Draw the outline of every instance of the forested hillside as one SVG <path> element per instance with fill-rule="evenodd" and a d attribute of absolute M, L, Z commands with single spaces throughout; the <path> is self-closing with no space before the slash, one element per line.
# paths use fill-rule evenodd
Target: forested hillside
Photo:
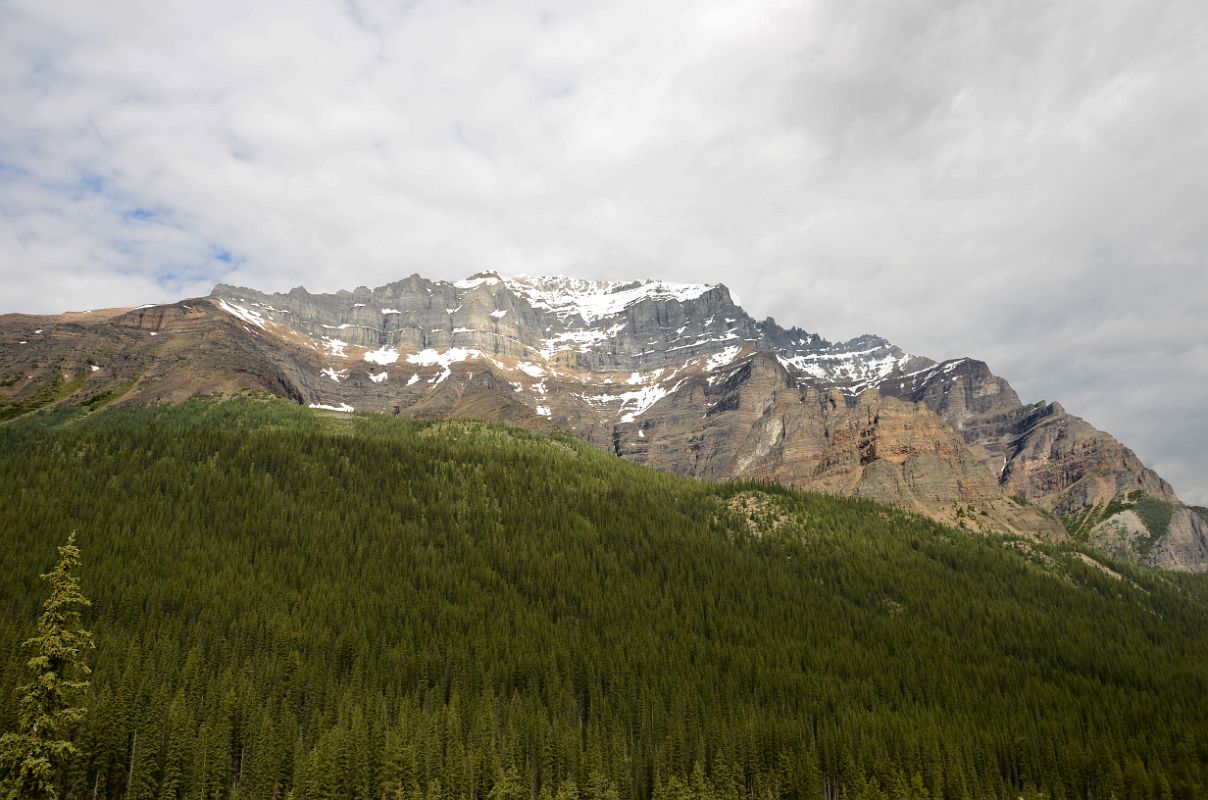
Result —
<path fill-rule="evenodd" d="M 56 548 L 75 529 L 83 555 L 82 588 L 94 603 L 87 622 L 97 641 L 87 717 L 75 736 L 81 751 L 63 779 L 68 796 L 79 798 L 403 798 L 407 800 L 840 798 L 1198 798 L 1208 793 L 1208 578 L 1099 563 L 1084 553 L 1016 540 L 980 538 L 881 506 L 754 485 L 704 484 L 640 468 L 567 437 L 468 422 L 421 423 L 369 415 L 323 414 L 276 400 L 244 399 L 23 417 L 0 429 L 0 731 L 15 726 L 14 688 L 27 679 L 20 642 L 29 637 Z"/>

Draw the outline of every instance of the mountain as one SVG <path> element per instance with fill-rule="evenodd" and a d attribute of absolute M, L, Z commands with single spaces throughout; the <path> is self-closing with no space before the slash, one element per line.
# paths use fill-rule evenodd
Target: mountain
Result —
<path fill-rule="evenodd" d="M 182 400 L 196 393 L 265 390 L 310 406 L 431 418 L 464 417 L 505 421 L 538 429 L 553 424 L 630 461 L 703 479 L 744 478 L 889 502 L 968 529 L 1106 541 L 1100 523 L 1133 523 L 1122 503 L 1136 493 L 1169 507 L 1174 523 L 1115 539 L 1117 551 L 1139 562 L 1180 569 L 1208 570 L 1208 524 L 1181 504 L 1170 486 L 1118 441 L 1053 403 L 1023 404 L 1009 384 L 971 357 L 936 363 L 871 334 L 837 344 L 805 330 L 749 317 L 723 285 L 674 284 L 661 281 L 608 282 L 482 273 L 458 282 L 430 281 L 417 275 L 380 287 L 317 295 L 300 288 L 276 295 L 220 284 L 211 296 L 170 305 L 54 318 L 8 316 L 0 321 L 7 416 L 69 397 L 91 404 Z"/>
<path fill-rule="evenodd" d="M 243 397 L 87 409 L 68 403 L 0 426 L 0 732 L 13 730 L 32 632 L 55 548 L 75 529 L 82 552 L 81 587 L 92 603 L 85 621 L 97 640 L 85 719 L 71 735 L 79 753 L 61 775 L 63 797 L 115 800 L 196 798 L 595 800 L 895 798 L 1202 798 L 1207 791 L 1208 577 L 1133 567 L 1069 544 L 962 533 L 917 515 L 865 501 L 796 492 L 772 484 L 695 481 L 641 467 L 564 434 L 460 420 L 422 421 L 309 409 L 274 397 Z M 98 374 L 123 363 L 111 352 Z"/>

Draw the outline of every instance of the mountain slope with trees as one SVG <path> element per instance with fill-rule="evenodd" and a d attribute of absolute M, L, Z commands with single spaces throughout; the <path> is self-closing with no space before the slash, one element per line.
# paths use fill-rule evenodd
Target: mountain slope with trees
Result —
<path fill-rule="evenodd" d="M 747 314 L 723 285 L 673 284 L 657 280 L 617 282 L 482 273 L 460 281 L 432 281 L 417 275 L 374 288 L 315 295 L 300 287 L 281 294 L 219 284 L 210 296 L 165 305 L 42 316 L 0 315 L 0 422 L 66 402 L 92 407 L 182 401 L 196 395 L 265 391 L 311 407 L 378 412 L 421 419 L 478 419 L 541 429 L 555 426 L 627 460 L 676 474 L 709 480 L 773 480 L 795 488 L 875 500 L 929 516 L 941 523 L 1056 540 L 1068 538 L 1068 528 L 1138 492 L 1172 509 L 1172 525 L 1151 528 L 1135 515 L 1110 520 L 1112 531 L 1080 540 L 1107 544 L 1113 557 L 1170 569 L 1208 573 L 1208 523 L 1181 504 L 1172 487 L 1118 440 L 1052 403 L 1024 404 L 1009 383 L 974 358 L 935 362 L 870 334 L 842 342 Z"/>
<path fill-rule="evenodd" d="M 29 638 L 42 594 L 38 580 L 69 531 L 78 530 L 82 587 L 94 605 L 86 621 L 97 642 L 87 716 L 73 734 L 79 753 L 61 778 L 67 797 L 109 798 L 497 798 L 995 798 L 1196 798 L 1208 790 L 1208 583 L 1203 576 L 1166 573 L 1098 560 L 1086 552 L 1018 539 L 973 536 L 888 507 L 755 484 L 706 484 L 644 469 L 565 436 L 462 421 L 425 422 L 311 411 L 279 400 L 250 398 L 92 411 L 66 406 L 0 427 L 0 606 L 0 731 L 17 729 L 14 688 L 26 681 L 19 643 Z"/>

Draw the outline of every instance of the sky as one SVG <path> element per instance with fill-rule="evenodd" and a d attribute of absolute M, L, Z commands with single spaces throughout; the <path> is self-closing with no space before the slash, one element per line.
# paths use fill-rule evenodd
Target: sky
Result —
<path fill-rule="evenodd" d="M 750 313 L 841 340 L 871 331 L 932 359 L 975 356 L 1011 382 L 1025 402 L 1053 400 L 1128 444 L 1190 503 L 1208 504 L 1208 6 L 1203 0 L 746 0 L 629 2 L 228 0 L 3 0 L 0 4 L 0 312 L 42 312 L 171 301 L 206 294 L 219 280 L 269 291 L 377 286 L 413 274 L 452 280 L 480 271 L 726 283 Z"/>

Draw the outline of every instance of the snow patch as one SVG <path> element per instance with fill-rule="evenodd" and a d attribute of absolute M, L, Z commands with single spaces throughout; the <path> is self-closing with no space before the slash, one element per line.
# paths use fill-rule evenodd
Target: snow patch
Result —
<path fill-rule="evenodd" d="M 451 375 L 451 365 L 475 358 L 482 357 L 482 352 L 476 349 L 458 348 L 450 348 L 442 353 L 429 348 L 417 353 L 406 357 L 407 362 L 421 366 L 440 366 L 444 370 L 431 382 L 435 385 L 441 383 Z"/>
<path fill-rule="evenodd" d="M 326 410 L 349 413 L 355 411 L 354 407 L 341 402 L 339 406 L 335 406 L 322 404 L 313 403 L 309 404 L 309 408 L 322 410 Z"/>
<path fill-rule="evenodd" d="M 490 313 L 490 316 L 494 318 L 499 319 L 503 318 L 509 311 L 497 309 Z"/>
<path fill-rule="evenodd" d="M 536 413 L 540 416 L 547 417 L 551 417 L 551 410 L 548 406 L 544 405 L 537 405 L 536 408 Z"/>
<path fill-rule="evenodd" d="M 500 278 L 493 275 L 484 275 L 457 281 L 452 283 L 455 288 L 464 289 L 473 289 L 483 285 L 493 285 L 500 282 Z"/>
<path fill-rule="evenodd" d="M 347 342 L 337 339 L 333 339 L 325 336 L 321 338 L 331 355 L 346 358 L 348 357 L 344 349 L 348 346 Z"/>
<path fill-rule="evenodd" d="M 376 374 L 372 374 L 369 376 L 371 381 L 375 383 L 382 383 L 386 381 L 388 376 L 386 372 L 382 370 L 382 372 Z"/>
<path fill-rule="evenodd" d="M 640 389 L 619 394 L 579 395 L 581 399 L 593 404 L 602 405 L 620 401 L 619 421 L 623 423 L 630 423 L 660 400 L 677 390 L 683 382 L 682 379 L 669 389 L 661 385 L 646 386 Z"/>
<path fill-rule="evenodd" d="M 537 378 L 545 377 L 546 372 L 542 367 L 527 361 L 522 361 L 517 364 L 517 368 L 532 377 Z"/>
<path fill-rule="evenodd" d="M 396 349 L 384 346 L 377 350 L 364 353 L 363 359 L 367 362 L 384 366 L 395 363 L 399 359 L 399 354 Z"/>
<path fill-rule="evenodd" d="M 424 350 L 406 357 L 407 362 L 423 366 L 429 366 L 438 365 L 447 367 L 451 364 L 482 356 L 482 352 L 476 349 L 458 348 L 454 347 L 447 350 L 442 353 L 430 348 Z"/>
<path fill-rule="evenodd" d="M 649 386 L 636 391 L 623 393 L 619 396 L 621 400 L 621 410 L 630 409 L 620 417 L 620 421 L 624 423 L 634 422 L 635 418 L 643 413 L 656 403 L 678 388 L 678 385 L 670 390 L 660 385 Z"/>
<path fill-rule="evenodd" d="M 711 372 L 721 367 L 728 365 L 734 361 L 742 350 L 742 346 L 730 346 L 720 352 L 710 356 L 707 360 L 704 368 L 707 372 Z"/>
<path fill-rule="evenodd" d="M 342 380 L 341 379 L 347 376 L 347 370 L 343 370 L 338 372 L 332 368 L 328 367 L 321 370 L 320 375 L 322 377 L 327 377 L 338 383 Z"/>

